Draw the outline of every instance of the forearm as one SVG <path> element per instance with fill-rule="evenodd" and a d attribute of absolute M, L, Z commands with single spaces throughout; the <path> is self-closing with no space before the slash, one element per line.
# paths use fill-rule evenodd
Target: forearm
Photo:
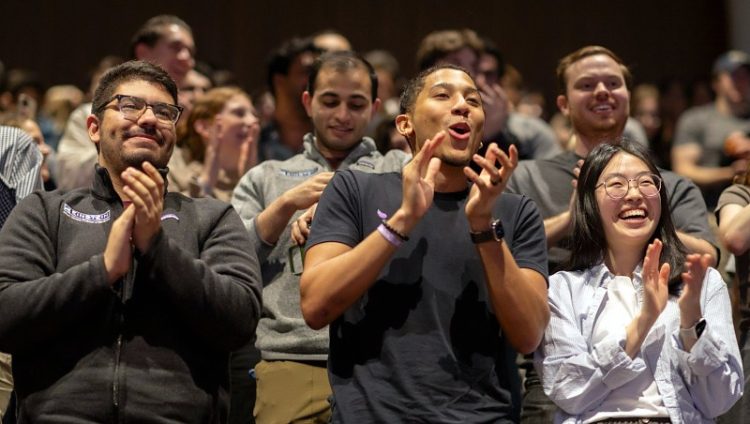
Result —
<path fill-rule="evenodd" d="M 733 168 L 729 167 L 705 167 L 696 165 L 691 163 L 692 164 L 684 164 L 679 166 L 675 166 L 675 172 L 688 178 L 701 188 L 711 187 L 720 184 L 731 182 L 735 174 Z"/>
<path fill-rule="evenodd" d="M 370 288 L 397 248 L 376 230 L 353 248 L 340 243 L 324 243 L 311 247 L 306 254 L 305 270 L 300 280 L 301 304 L 302 312 L 306 322 L 312 329 L 319 329 L 329 324 L 340 316 Z M 388 220 L 389 226 L 405 233 L 407 228 L 403 214 L 399 211 Z"/>
<path fill-rule="evenodd" d="M 655 319 L 647 317 L 641 313 L 634 318 L 626 328 L 625 347 L 624 349 L 626 354 L 631 358 L 635 358 L 640 351 L 642 345 L 655 320 Z"/>
<path fill-rule="evenodd" d="M 570 234 L 572 221 L 570 212 L 566 210 L 566 211 L 558 215 L 548 218 L 544 220 L 544 229 L 548 248 L 555 246 L 566 236 Z"/>
<path fill-rule="evenodd" d="M 256 232 L 263 242 L 273 245 L 276 243 L 294 214 L 298 210 L 288 200 L 287 196 L 281 195 L 266 208 L 258 214 L 255 220 L 255 226 Z"/>
<path fill-rule="evenodd" d="M 476 245 L 484 267 L 488 289 L 497 319 L 512 346 L 521 353 L 531 353 L 537 348 L 549 320 L 550 314 L 547 299 L 546 283 L 543 276 L 535 271 L 518 267 L 510 251 L 505 243 L 489 242 Z"/>
<path fill-rule="evenodd" d="M 70 268 L 61 273 L 54 273 L 48 276 L 29 276 L 30 280 L 18 279 L 21 275 L 18 258 L 12 259 L 16 264 L 11 277 L 14 281 L 10 281 L 5 272 L 0 283 L 0 309 L 2 317 L 0 321 L 0 351 L 11 353 L 32 349 L 36 343 L 61 337 L 84 323 L 102 318 L 112 303 L 116 301 L 116 295 L 107 283 L 102 255 L 97 255 L 88 261 Z"/>
<path fill-rule="evenodd" d="M 713 261 L 708 265 L 714 267 L 718 262 L 718 256 L 717 249 L 712 244 L 707 241 L 677 230 L 677 234 L 680 240 L 685 246 L 689 253 L 709 254 Z"/>
<path fill-rule="evenodd" d="M 732 254 L 739 255 L 744 254 L 750 247 L 750 205 L 742 207 L 734 204 L 728 204 L 722 208 L 719 230 L 720 239 Z"/>

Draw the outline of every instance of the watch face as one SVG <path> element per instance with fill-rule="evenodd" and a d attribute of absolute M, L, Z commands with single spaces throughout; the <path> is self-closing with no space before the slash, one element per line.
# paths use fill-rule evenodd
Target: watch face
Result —
<path fill-rule="evenodd" d="M 492 222 L 491 227 L 493 231 L 493 235 L 495 240 L 497 241 L 501 241 L 503 239 L 504 235 L 504 229 L 500 220 L 499 219 Z"/>

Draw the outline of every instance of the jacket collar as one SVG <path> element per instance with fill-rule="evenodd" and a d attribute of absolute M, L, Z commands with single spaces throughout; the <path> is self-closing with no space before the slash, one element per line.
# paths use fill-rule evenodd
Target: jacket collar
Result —
<path fill-rule="evenodd" d="M 339 169 L 345 169 L 356 162 L 360 158 L 371 154 L 372 152 L 377 150 L 375 143 L 370 137 L 363 137 L 357 145 L 340 164 Z M 315 146 L 313 133 L 308 133 L 304 136 L 303 143 L 303 154 L 306 158 L 316 162 L 323 166 L 326 169 L 330 169 L 329 163 Z"/>

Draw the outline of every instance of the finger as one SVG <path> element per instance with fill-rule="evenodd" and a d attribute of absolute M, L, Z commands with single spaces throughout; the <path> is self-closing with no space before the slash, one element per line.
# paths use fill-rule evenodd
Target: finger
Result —
<path fill-rule="evenodd" d="M 132 203 L 129 207 L 134 207 L 134 212 L 143 217 L 149 218 L 151 214 L 148 206 L 142 196 L 139 196 L 131 187 L 126 185 L 123 189 L 130 199 Z"/>
<path fill-rule="evenodd" d="M 668 288 L 669 277 L 671 269 L 671 266 L 667 263 L 663 263 L 660 269 L 659 274 L 659 285 L 663 288 Z"/>
<path fill-rule="evenodd" d="M 432 139 L 428 139 L 419 151 L 414 157 L 413 161 L 417 169 L 419 176 L 424 177 L 426 174 L 431 162 L 435 150 L 439 144 L 443 142 L 447 135 L 444 131 L 439 131 Z"/>
<path fill-rule="evenodd" d="M 291 236 L 293 243 L 297 245 L 301 245 L 303 243 L 302 240 L 303 239 L 299 226 L 299 220 L 297 220 L 292 223 Z"/>
<path fill-rule="evenodd" d="M 439 171 L 442 161 L 438 158 L 432 157 L 429 162 L 424 178 L 427 183 L 434 187 L 435 183 L 435 177 Z"/>
<path fill-rule="evenodd" d="M 136 206 L 141 207 L 141 205 L 146 208 L 151 208 L 154 203 L 154 197 L 149 189 L 138 179 L 132 174 L 132 169 L 125 170 L 124 177 L 125 185 L 123 186 L 125 192 L 130 198 L 130 199 Z"/>

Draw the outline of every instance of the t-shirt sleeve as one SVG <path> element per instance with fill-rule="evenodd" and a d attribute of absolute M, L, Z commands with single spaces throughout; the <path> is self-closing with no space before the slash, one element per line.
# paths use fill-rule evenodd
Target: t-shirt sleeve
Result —
<path fill-rule="evenodd" d="M 670 206 L 676 230 L 707 241 L 713 245 L 718 246 L 715 237 L 708 224 L 708 214 L 705 202 L 700 191 L 695 184 L 686 179 L 679 179 L 676 184 L 670 199 Z"/>
<path fill-rule="evenodd" d="M 677 123 L 673 145 L 676 146 L 688 144 L 696 144 L 701 145 L 701 141 L 703 137 L 701 128 L 704 128 L 703 115 L 699 113 L 699 109 L 694 109 L 688 111 L 681 116 Z"/>
<path fill-rule="evenodd" d="M 325 242 L 339 242 L 354 247 L 363 239 L 362 232 L 359 196 L 360 189 L 353 171 L 347 170 L 337 172 L 323 192 L 314 216 L 312 225 L 306 248 Z"/>
<path fill-rule="evenodd" d="M 517 211 L 512 240 L 507 240 L 510 244 L 510 249 L 517 264 L 521 268 L 528 268 L 536 271 L 543 275 L 546 280 L 548 277 L 548 266 L 546 240 L 543 221 L 535 204 L 532 200 L 522 195 Z"/>
<path fill-rule="evenodd" d="M 750 204 L 750 187 L 739 184 L 734 184 L 723 191 L 720 197 L 715 212 L 718 223 L 720 216 L 720 210 L 725 206 L 731 204 L 735 204 L 743 207 Z"/>

